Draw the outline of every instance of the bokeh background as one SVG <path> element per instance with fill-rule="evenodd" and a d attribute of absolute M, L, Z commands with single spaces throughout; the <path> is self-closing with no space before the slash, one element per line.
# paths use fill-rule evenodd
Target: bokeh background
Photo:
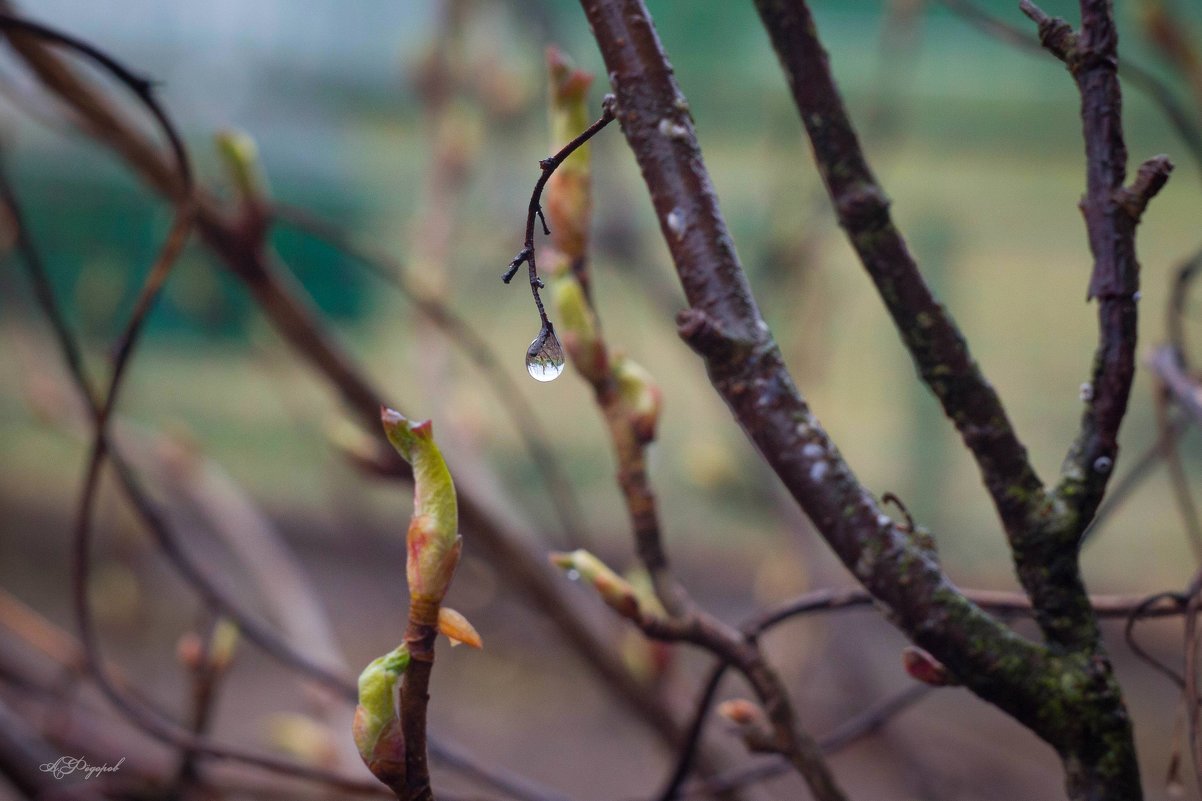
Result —
<path fill-rule="evenodd" d="M 438 292 L 485 336 L 543 425 L 583 508 L 592 542 L 617 567 L 634 561 L 604 429 L 586 385 L 570 373 L 547 385 L 528 380 L 521 361 L 538 321 L 524 285 L 502 286 L 499 274 L 520 247 L 526 202 L 548 143 L 543 48 L 554 42 L 599 76 L 591 107 L 599 108 L 605 72 L 576 3 L 471 0 L 453 60 L 460 91 L 435 125 L 418 89 L 437 44 L 439 2 L 41 0 L 26 10 L 97 44 L 156 80 L 206 183 L 226 192 L 211 134 L 234 127 L 255 137 L 274 198 L 321 214 L 405 264 L 413 280 Z M 1077 423 L 1096 330 L 1085 296 L 1090 260 L 1077 202 L 1085 186 L 1076 87 L 1059 63 L 990 38 L 938 3 L 849 1 L 812 3 L 842 88 L 898 221 L 927 277 L 958 319 L 1045 479 L 1054 476 Z M 897 494 L 937 538 L 946 568 L 963 587 L 1014 588 L 1005 541 L 970 459 L 923 386 L 830 212 L 779 69 L 749 2 L 647 0 L 690 106 L 718 194 L 745 267 L 801 389 L 867 487 Z M 346 415 L 334 393 L 288 350 L 235 280 L 199 244 L 185 252 L 155 310 L 125 386 L 120 415 L 153 454 L 184 452 L 222 474 L 298 556 L 351 673 L 399 639 L 404 611 L 402 536 L 410 508 L 405 488 L 366 478 L 338 452 Z M 672 315 L 684 304 L 634 162 L 616 128 L 595 139 L 594 291 L 607 336 L 657 377 L 665 407 L 651 468 L 670 551 L 688 588 L 727 620 L 807 589 L 850 581 L 783 496 L 708 385 L 700 362 L 675 336 Z M 611 702 L 541 618 L 515 599 L 503 566 L 473 557 L 471 540 L 450 602 L 474 620 L 487 642 L 483 654 L 444 651 L 435 678 L 432 724 L 489 761 L 509 766 L 580 799 L 647 797 L 670 762 L 646 728 Z M 1 62 L 0 139 L 34 236 L 98 374 L 170 220 L 170 210 L 104 149 L 75 134 L 8 53 Z M 342 341 L 398 407 L 448 433 L 450 457 L 491 467 L 497 493 L 534 542 L 562 543 L 546 490 L 514 428 L 475 366 L 421 322 L 403 296 L 350 257 L 283 226 L 272 235 L 278 252 Z M 12 256 L 0 276 L 0 586 L 70 631 L 67 546 L 86 447 L 48 331 Z M 857 798 L 1062 798 L 1056 757 L 1026 732 L 961 690 L 942 691 L 832 761 Z M 181 704 L 187 685 L 174 644 L 198 620 L 198 602 L 159 557 L 112 486 L 100 501 L 96 599 L 108 654 L 165 704 Z M 824 732 L 909 682 L 900 667 L 901 638 L 871 610 L 796 623 L 767 641 L 811 730 Z M 1133 161 L 1168 152 L 1178 169 L 1141 224 L 1142 344 L 1162 341 L 1171 270 L 1200 246 L 1200 170 L 1153 101 L 1127 86 L 1123 117 Z M 1184 586 L 1196 567 L 1163 470 L 1153 473 L 1092 537 L 1084 561 L 1092 591 L 1141 593 Z M 307 699 L 287 671 L 244 646 L 219 697 L 214 734 L 245 746 L 282 749 Z M 1149 798 L 1164 798 L 1178 708 L 1174 688 L 1128 654 L 1117 623 L 1107 628 L 1136 720 Z M 1165 64 L 1139 24 L 1147 3 L 1118 1 L 1123 53 L 1163 78 L 1197 119 L 1189 84 Z M 1141 373 L 1123 431 L 1119 475 L 1156 439 L 1153 383 Z M 250 604 L 263 604 L 228 545 L 200 530 L 195 545 Z M 664 691 L 684 705 L 706 660 L 677 653 Z M 463 183 L 431 201 L 435 150 L 452 142 Z M 1141 626 L 1150 649 L 1179 660 L 1179 622 Z M 1000 17 L 1030 32 L 1015 3 L 983 3 Z M 1197 435 L 1182 444 L 1191 477 L 1202 467 Z M 615 622 L 613 648 L 647 660 Z M 1180 2 L 1191 37 L 1202 31 L 1202 11 Z M 113 739 L 152 749 L 135 731 L 115 727 Z M 1044 10 L 1073 19 L 1073 3 L 1048 1 Z M 795 795 L 801 786 L 789 777 L 764 786 Z M 428 247 L 445 224 L 448 248 Z"/>

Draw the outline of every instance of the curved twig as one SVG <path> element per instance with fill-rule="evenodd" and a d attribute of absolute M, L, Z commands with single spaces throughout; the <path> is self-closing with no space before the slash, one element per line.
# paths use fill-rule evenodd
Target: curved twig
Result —
<path fill-rule="evenodd" d="M 614 96 L 607 95 L 602 104 L 602 115 L 579 135 L 565 145 L 554 155 L 538 162 L 542 171 L 532 193 L 528 207 L 523 248 L 510 264 L 501 279 L 508 285 L 523 262 L 527 263 L 530 286 L 543 329 L 553 333 L 553 327 L 548 318 L 539 293 L 543 283 L 537 273 L 534 242 L 536 217 L 542 222 L 544 234 L 550 235 L 541 207 L 541 195 L 552 174 L 569 156 L 615 119 Z"/>

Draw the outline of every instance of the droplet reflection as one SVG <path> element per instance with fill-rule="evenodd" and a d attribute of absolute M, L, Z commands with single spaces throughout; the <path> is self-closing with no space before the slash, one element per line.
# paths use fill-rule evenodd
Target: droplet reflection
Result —
<path fill-rule="evenodd" d="M 529 373 L 533 378 L 541 382 L 548 382 L 555 379 L 563 372 L 565 361 L 562 346 L 555 335 L 551 324 L 547 323 L 529 347 L 526 356 L 526 366 Z"/>

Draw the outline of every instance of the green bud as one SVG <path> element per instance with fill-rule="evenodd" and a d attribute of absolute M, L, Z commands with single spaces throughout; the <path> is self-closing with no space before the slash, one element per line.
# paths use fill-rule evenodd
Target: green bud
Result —
<path fill-rule="evenodd" d="M 214 137 L 217 150 L 236 189 L 243 200 L 260 200 L 267 196 L 266 181 L 260 165 L 258 149 L 254 139 L 245 132 L 231 129 L 218 132 Z"/>
<path fill-rule="evenodd" d="M 608 360 L 605 346 L 599 336 L 596 317 L 585 296 L 582 286 L 570 270 L 564 270 L 552 280 L 553 302 L 560 318 L 558 326 L 565 346 L 576 369 L 589 381 L 595 383 L 603 380 L 608 369 Z"/>
<path fill-rule="evenodd" d="M 459 559 L 462 541 L 458 533 L 458 515 L 455 488 L 448 468 L 434 440 L 430 420 L 415 424 L 393 409 L 382 409 L 381 418 L 389 441 L 412 466 L 414 475 L 414 510 L 407 534 L 407 573 L 412 607 L 422 609 L 420 622 L 426 625 L 436 625 L 437 606 L 445 595 Z"/>
<path fill-rule="evenodd" d="M 395 698 L 397 683 L 408 667 L 410 656 L 407 646 L 402 644 L 389 653 L 374 660 L 365 668 L 358 679 L 359 701 L 353 724 L 354 741 L 361 756 L 370 767 L 380 735 L 388 724 L 396 719 Z"/>
<path fill-rule="evenodd" d="M 565 570 L 577 572 L 581 580 L 591 583 L 608 605 L 624 617 L 637 621 L 641 614 L 640 604 L 636 593 L 632 585 L 615 572 L 594 555 L 582 548 L 569 553 L 557 552 L 550 554 L 550 560 L 552 564 Z"/>
<path fill-rule="evenodd" d="M 570 262 L 584 257 L 591 214 L 591 184 L 589 144 L 584 144 L 567 157 L 550 178 L 546 190 L 545 211 L 552 233 L 552 245 Z M 551 150 L 557 151 L 581 133 L 590 123 L 587 105 L 587 95 L 593 76 L 576 68 L 569 58 L 556 48 L 552 47 L 546 52 L 551 87 L 550 106 Z"/>
<path fill-rule="evenodd" d="M 648 371 L 620 353 L 612 359 L 612 369 L 619 388 L 619 394 L 628 411 L 636 434 L 643 443 L 648 443 L 654 440 L 662 403 L 662 392 Z"/>

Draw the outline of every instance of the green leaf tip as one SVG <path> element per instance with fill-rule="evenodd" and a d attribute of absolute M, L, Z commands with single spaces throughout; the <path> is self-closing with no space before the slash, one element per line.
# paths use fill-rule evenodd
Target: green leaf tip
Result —
<path fill-rule="evenodd" d="M 228 129 L 217 132 L 213 137 L 218 154 L 223 162 L 233 184 L 243 199 L 259 199 L 265 196 L 266 181 L 260 164 L 258 147 L 254 139 L 244 131 L 233 129 Z"/>
<path fill-rule="evenodd" d="M 637 594 L 633 586 L 605 564 L 596 556 L 584 549 L 579 549 L 571 552 L 552 552 L 549 557 L 552 564 L 567 571 L 575 571 L 581 580 L 591 583 L 606 603 L 622 616 L 636 621 L 641 616 L 641 609 Z"/>
<path fill-rule="evenodd" d="M 381 421 L 387 437 L 391 444 L 406 461 L 413 464 L 416 458 L 416 451 L 421 447 L 418 443 L 423 441 L 433 444 L 433 435 L 432 422 L 428 420 L 415 423 L 393 409 L 381 406 Z"/>

